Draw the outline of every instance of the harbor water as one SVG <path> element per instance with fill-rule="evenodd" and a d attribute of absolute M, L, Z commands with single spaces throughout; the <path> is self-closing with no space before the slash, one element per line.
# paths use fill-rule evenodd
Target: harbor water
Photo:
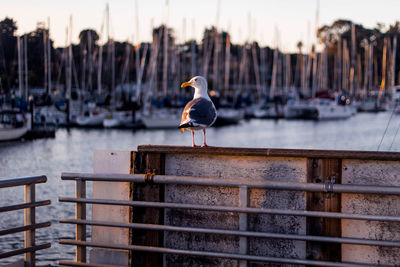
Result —
<path fill-rule="evenodd" d="M 56 242 L 60 238 L 74 238 L 74 225 L 58 224 L 58 218 L 72 218 L 74 214 L 74 205 L 67 203 L 58 203 L 58 196 L 74 196 L 75 183 L 71 181 L 60 181 L 61 172 L 92 172 L 93 166 L 93 150 L 135 150 L 138 145 L 146 144 L 159 145 L 191 145 L 191 136 L 189 132 L 182 134 L 178 129 L 160 130 L 146 130 L 88 129 L 76 128 L 66 129 L 62 128 L 57 130 L 55 139 L 42 139 L 30 141 L 17 141 L 0 143 L 0 179 L 39 175 L 46 175 L 48 179 L 47 183 L 37 185 L 36 196 L 38 200 L 51 199 L 52 205 L 38 208 L 36 216 L 37 222 L 52 221 L 52 227 L 38 230 L 36 243 L 52 242 L 52 248 L 38 252 L 38 257 L 39 264 L 50 264 L 57 267 L 57 260 L 72 260 L 75 256 L 74 247 L 61 246 Z M 400 136 L 396 137 L 400 122 L 400 116 L 393 115 L 389 112 L 381 113 L 360 113 L 346 120 L 328 121 L 280 120 L 259 120 L 255 119 L 243 121 L 238 125 L 207 129 L 207 144 L 213 146 L 306 149 L 323 149 L 377 151 L 380 143 L 380 151 L 400 151 Z M 23 187 L 0 190 L 0 206 L 16 204 L 23 202 Z M 13 249 L 23 247 L 23 234 L 0 236 L 0 251 L 4 252 Z M 0 214 L 0 221 L 1 229 L 23 225 L 23 211 Z M 200 145 L 202 141 L 202 132 L 196 132 L 196 143 Z M 0 264 L 15 261 L 16 257 L 0 260 Z M 384 142 L 380 141 L 385 133 Z M 90 182 L 88 189 L 90 195 Z"/>

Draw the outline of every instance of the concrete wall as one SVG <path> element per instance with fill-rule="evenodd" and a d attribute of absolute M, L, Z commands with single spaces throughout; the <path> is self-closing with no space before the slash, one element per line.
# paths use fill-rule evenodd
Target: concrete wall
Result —
<path fill-rule="evenodd" d="M 370 185 L 393 186 L 400 186 L 400 163 L 393 161 L 348 160 L 343 160 L 342 167 L 342 184 L 357 184 Z M 375 215 L 400 216 L 400 196 L 386 195 L 388 196 L 351 194 L 342 194 L 342 213 L 368 214 Z M 348 220 L 342 219 L 342 237 L 349 237 L 388 240 L 400 240 L 400 224 L 397 222 L 389 222 Z M 342 245 L 342 261 L 348 261 L 378 264 L 390 264 L 398 266 L 400 263 L 400 248 L 370 246 L 350 245 Z"/>
<path fill-rule="evenodd" d="M 127 151 L 94 151 L 94 173 L 108 173 L 129 174 L 131 169 L 131 152 Z M 117 200 L 131 200 L 131 184 L 127 182 L 93 182 L 93 198 Z M 96 226 L 92 226 L 92 241 L 102 243 L 112 244 L 129 245 L 130 241 L 129 229 L 123 228 Z M 130 216 L 130 207 L 125 206 L 103 205 L 93 205 L 92 212 L 92 220 L 97 220 L 101 221 L 114 222 L 129 223 L 131 219 Z M 90 263 L 96 263 L 118 265 L 127 266 L 129 263 L 129 254 L 127 251 L 111 249 L 93 248 L 90 251 Z"/>
<path fill-rule="evenodd" d="M 239 157 L 241 156 L 167 154 L 165 160 L 165 174 L 186 176 L 205 177 L 264 179 L 282 181 L 306 182 L 306 158 L 300 158 Z M 164 238 L 166 247 L 181 249 L 201 250 L 234 253 L 248 252 L 254 255 L 280 257 L 306 258 L 306 242 L 285 240 L 250 238 L 242 246 L 239 237 L 170 232 L 166 232 Z M 247 230 L 240 226 L 240 215 L 235 213 L 180 210 L 173 210 L 165 209 L 165 223 L 171 225 L 209 228 L 273 232 L 279 233 L 306 234 L 306 221 L 305 217 L 266 215 L 247 215 Z M 165 185 L 165 201 L 210 205 L 239 206 L 239 188 L 209 187 L 177 185 Z M 251 189 L 248 193 L 247 207 L 293 209 L 306 210 L 306 198 L 305 193 L 298 192 L 270 191 Z M 217 259 L 203 259 L 183 256 L 169 255 L 165 258 L 167 266 L 238 266 L 239 262 L 235 260 Z"/>
<path fill-rule="evenodd" d="M 157 153 L 140 151 L 135 159 L 135 172 L 144 173 L 149 170 L 155 170 L 161 174 L 182 176 L 259 179 L 295 182 L 324 182 L 333 169 L 335 175 L 342 184 L 356 184 L 394 186 L 400 186 L 400 161 L 342 159 L 335 156 L 329 158 L 329 151 L 303 153 L 307 156 L 297 156 L 290 150 L 291 156 L 270 156 L 268 151 L 266 156 L 258 155 L 244 155 L 209 153 L 194 153 L 188 149 L 189 153 L 161 152 Z M 351 262 L 398 265 L 400 261 L 400 248 L 391 248 L 368 246 L 323 244 L 317 254 L 307 254 L 316 242 L 297 241 L 274 239 L 250 238 L 177 232 L 153 232 L 148 235 L 142 230 L 137 244 L 180 249 L 245 254 L 276 257 Z M 329 224 L 314 225 L 312 220 L 308 220 L 304 217 L 291 216 L 261 215 L 172 209 L 165 209 L 163 213 L 149 209 L 136 209 L 138 213 L 142 212 L 144 223 L 218 229 L 242 230 L 303 235 L 312 233 L 309 228 L 322 227 L 320 235 L 389 240 L 400 240 L 400 225 L 396 223 L 352 220 L 331 220 Z M 136 186 L 140 200 L 195 204 L 303 210 L 314 208 L 310 203 L 318 199 L 324 203 L 316 205 L 329 206 L 333 199 L 332 194 L 319 193 L 319 198 L 310 198 L 311 193 L 239 188 L 180 185 L 142 185 Z M 342 194 L 338 199 L 336 210 L 323 209 L 322 211 L 340 211 L 346 213 L 400 216 L 400 197 L 350 194 Z M 131 152 L 101 151 L 95 153 L 95 172 L 120 173 L 131 173 Z M 227 259 L 205 258 L 176 255 L 166 255 L 157 260 L 154 267 L 163 262 L 165 266 L 246 266 L 245 262 Z M 129 183 L 110 183 L 96 182 L 93 186 L 93 198 L 102 198 L 126 200 L 132 199 L 132 189 Z M 93 241 L 121 244 L 128 244 L 132 242 L 129 231 L 124 229 L 101 227 L 93 227 Z M 129 208 L 125 207 L 93 205 L 93 219 L 123 222 L 132 222 Z M 90 254 L 92 262 L 124 265 L 129 263 L 129 254 L 122 251 L 93 249 Z M 156 254 L 137 252 L 132 259 L 133 265 L 149 265 L 149 259 L 160 256 Z M 293 265 L 252 263 L 248 266 L 299 266 Z M 337 248 L 335 256 L 324 254 L 324 249 Z M 320 172 L 315 172 L 319 165 L 313 166 L 319 159 L 325 159 Z M 332 232 L 324 230 L 333 226 L 338 229 Z M 317 177 L 322 174 L 321 180 Z"/>

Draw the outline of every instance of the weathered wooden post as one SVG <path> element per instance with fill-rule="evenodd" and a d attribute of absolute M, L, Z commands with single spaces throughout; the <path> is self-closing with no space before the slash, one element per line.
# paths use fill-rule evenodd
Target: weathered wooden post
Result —
<path fill-rule="evenodd" d="M 27 184 L 24 189 L 25 193 L 24 198 L 25 203 L 34 203 L 35 201 L 35 183 L 30 183 L 32 184 Z M 27 207 L 24 211 L 24 226 L 36 224 L 35 223 L 35 206 L 28 208 Z M 33 229 L 25 231 L 24 236 L 25 234 L 25 242 L 24 247 L 27 248 L 35 246 L 35 230 L 33 227 Z M 35 267 L 35 251 L 31 251 L 24 254 L 24 256 L 26 267 Z"/>
<path fill-rule="evenodd" d="M 146 153 L 134 152 L 134 163 L 132 172 L 135 174 L 143 174 L 147 173 L 148 175 L 159 174 L 165 174 L 165 155 L 162 153 Z M 133 190 L 134 194 L 134 200 L 164 202 L 164 185 L 160 185 L 136 184 Z M 146 208 L 145 209 L 136 207 L 138 208 L 134 208 L 134 222 L 137 222 L 151 224 L 164 224 L 164 209 Z M 139 230 L 137 231 L 133 231 L 133 238 L 132 243 L 141 245 L 162 247 L 164 242 L 163 239 L 163 233 L 159 231 L 153 231 L 149 230 L 144 232 Z M 164 259 L 163 254 L 146 252 L 133 252 L 132 259 L 135 266 L 163 266 Z"/>
<path fill-rule="evenodd" d="M 86 182 L 83 180 L 77 180 L 76 183 L 76 189 L 75 187 L 76 194 L 76 198 L 82 198 L 82 199 L 86 198 Z M 75 206 L 75 211 L 76 219 L 79 220 L 85 220 L 86 218 L 86 204 L 84 203 L 76 203 Z M 76 227 L 76 240 L 79 241 L 86 241 L 86 225 L 84 224 L 77 224 Z M 84 246 L 77 245 L 76 250 L 76 261 L 79 262 L 86 262 L 86 247 Z"/>
<path fill-rule="evenodd" d="M 341 159 L 336 159 L 308 158 L 307 165 L 307 182 L 312 183 L 324 183 L 341 184 Z M 307 192 L 307 211 L 340 212 L 341 206 L 341 195 L 339 194 L 318 192 Z M 340 219 L 316 217 L 307 217 L 307 235 L 322 236 L 341 237 L 341 224 Z M 338 243 L 328 243 L 308 241 L 307 244 L 307 258 L 317 260 L 335 261 L 340 263 L 341 259 L 341 245 Z"/>

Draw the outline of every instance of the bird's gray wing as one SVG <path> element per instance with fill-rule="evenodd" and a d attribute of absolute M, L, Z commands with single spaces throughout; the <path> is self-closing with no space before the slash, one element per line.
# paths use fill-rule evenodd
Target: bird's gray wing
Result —
<path fill-rule="evenodd" d="M 215 120 L 217 116 L 215 108 L 213 104 L 210 100 L 203 98 L 196 98 L 189 102 L 186 106 L 182 114 L 181 125 L 185 124 L 190 123 L 194 126 L 211 126 Z"/>

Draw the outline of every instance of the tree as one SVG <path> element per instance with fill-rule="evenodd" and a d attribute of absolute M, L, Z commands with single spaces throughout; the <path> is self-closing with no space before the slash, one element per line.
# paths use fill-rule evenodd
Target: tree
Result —
<path fill-rule="evenodd" d="M 17 30 L 17 26 L 15 21 L 14 20 L 7 17 L 2 21 L 0 23 L 0 32 L 1 36 L 13 37 L 16 30 Z"/>
<path fill-rule="evenodd" d="M 297 43 L 297 47 L 299 51 L 299 54 L 303 54 L 302 53 L 303 42 L 302 41 L 298 41 Z"/>
<path fill-rule="evenodd" d="M 99 40 L 99 36 L 95 30 L 91 29 L 84 29 L 86 30 L 82 30 L 79 35 L 80 45 L 83 46 L 87 46 L 88 44 L 89 36 L 90 36 L 92 44 L 94 44 Z"/>
<path fill-rule="evenodd" d="M 15 82 L 15 78 L 12 74 L 16 72 L 14 70 L 15 66 L 14 61 L 16 53 L 16 48 L 17 42 L 15 34 L 17 27 L 16 22 L 12 19 L 6 17 L 3 21 L 0 21 L 0 77 L 3 83 L 4 88 L 8 91 L 14 86 Z"/>

